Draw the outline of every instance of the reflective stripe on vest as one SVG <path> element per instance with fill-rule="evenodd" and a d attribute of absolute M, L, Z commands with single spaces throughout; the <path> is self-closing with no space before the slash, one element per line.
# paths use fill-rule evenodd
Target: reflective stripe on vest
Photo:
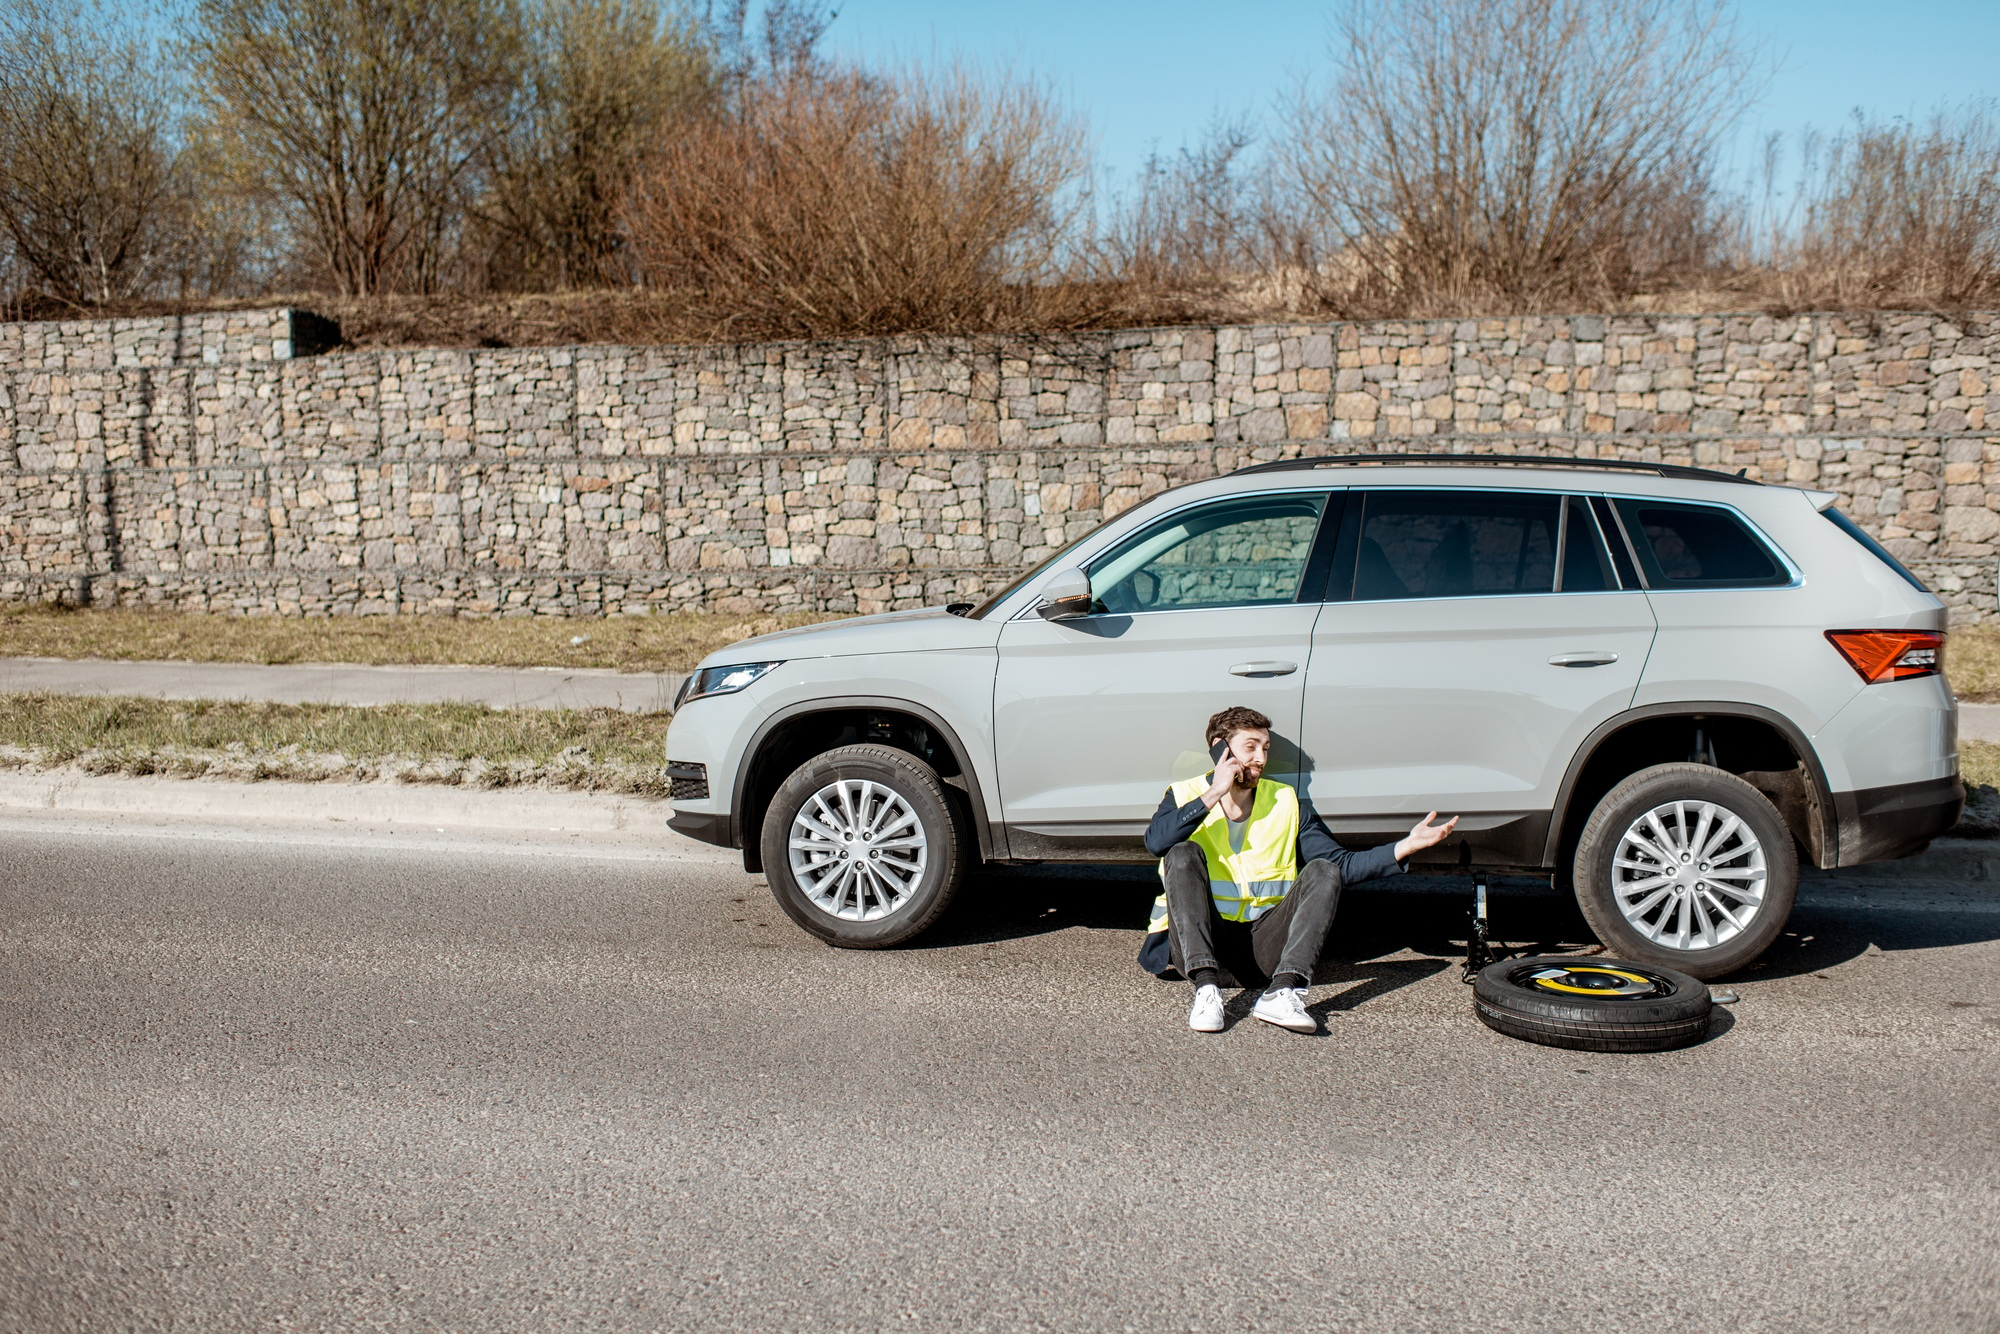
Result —
<path fill-rule="evenodd" d="M 1253 921 L 1281 902 L 1297 876 L 1297 848 L 1300 817 L 1296 790 L 1289 785 L 1261 778 L 1254 797 L 1240 853 L 1231 848 L 1227 820 L 1218 801 L 1189 839 L 1204 852 L 1210 873 L 1210 890 L 1221 918 L 1232 921 Z M 1171 789 L 1174 804 L 1181 807 L 1207 790 L 1211 777 L 1203 776 L 1176 783 Z M 1168 905 L 1164 893 L 1154 903 L 1148 926 L 1148 934 L 1168 929 Z"/>

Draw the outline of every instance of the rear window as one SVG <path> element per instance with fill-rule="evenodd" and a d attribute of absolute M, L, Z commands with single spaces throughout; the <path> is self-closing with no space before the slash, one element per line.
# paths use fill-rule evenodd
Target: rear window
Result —
<path fill-rule="evenodd" d="M 1790 582 L 1790 575 L 1780 561 L 1740 518 L 1727 509 L 1715 506 L 1628 499 L 1614 501 L 1628 535 L 1632 538 L 1649 587 L 1657 589 L 1691 588 L 1743 588 L 1781 586 Z"/>
<path fill-rule="evenodd" d="M 1823 511 L 1829 520 L 1868 550 L 1908 583 L 1919 590 L 1927 593 L 1931 592 L 1924 583 L 1855 522 L 1837 509 L 1829 508 Z"/>

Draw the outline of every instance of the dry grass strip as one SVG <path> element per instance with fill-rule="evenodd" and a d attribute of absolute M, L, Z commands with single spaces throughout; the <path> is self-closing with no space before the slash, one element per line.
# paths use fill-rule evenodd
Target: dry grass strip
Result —
<path fill-rule="evenodd" d="M 370 707 L 62 696 L 36 693 L 0 695 L 0 766 L 73 765 L 95 774 L 156 775 L 248 781 L 380 781 L 490 788 L 534 786 L 665 797 L 664 744 L 670 716 L 610 710 L 505 710 L 464 703 Z"/>

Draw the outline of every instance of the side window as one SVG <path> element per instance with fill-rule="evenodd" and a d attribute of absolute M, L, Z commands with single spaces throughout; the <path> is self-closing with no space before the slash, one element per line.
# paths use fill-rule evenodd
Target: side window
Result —
<path fill-rule="evenodd" d="M 1215 503 L 1173 515 L 1145 528 L 1093 563 L 1089 570 L 1093 597 L 1108 612 L 1125 613 L 1295 602 L 1327 499 L 1326 493 L 1251 497 Z"/>
<path fill-rule="evenodd" d="M 1658 589 L 1687 588 L 1736 588 L 1781 586 L 1791 581 L 1786 569 L 1744 522 L 1728 510 L 1717 506 L 1627 499 L 1614 501 L 1628 534 L 1632 537 L 1649 586 Z"/>
<path fill-rule="evenodd" d="M 1560 588 L 1562 592 L 1591 592 L 1612 591 L 1618 588 L 1609 557 L 1588 503 L 1583 497 L 1570 497 L 1565 503 Z"/>
<path fill-rule="evenodd" d="M 1367 493 L 1358 544 L 1354 599 L 1377 600 L 1547 593 L 1553 591 L 1562 497 L 1527 493 L 1412 490 Z"/>

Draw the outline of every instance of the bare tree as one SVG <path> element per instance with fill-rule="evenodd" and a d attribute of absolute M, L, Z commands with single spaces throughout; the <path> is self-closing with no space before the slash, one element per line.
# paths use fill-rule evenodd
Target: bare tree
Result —
<path fill-rule="evenodd" d="M 146 37 L 101 12 L 64 7 L 50 0 L 16 0 L 0 17 L 0 221 L 14 254 L 18 276 L 62 303 L 103 303 L 153 292 L 182 266 L 190 243 L 183 174 L 179 169 L 174 91 Z"/>
<path fill-rule="evenodd" d="M 1699 263 L 1713 240 L 1711 165 L 1718 138 L 1753 99 L 1758 82 L 1755 58 L 1737 41 L 1721 0 L 1353 0 L 1335 26 L 1336 79 L 1329 93 L 1304 92 L 1297 99 L 1283 156 L 1306 261 L 1320 268 L 1329 300 L 1358 307 L 1443 313 L 1544 309 L 1555 303 L 1610 300 L 1676 265 Z"/>
<path fill-rule="evenodd" d="M 233 155 L 237 145 L 215 134 L 211 122 L 191 116 L 177 162 L 182 197 L 180 214 L 188 241 L 170 278 L 170 295 L 182 300 L 256 295 L 308 286 L 322 275 L 318 264 L 301 265 L 288 235 L 282 206 L 259 188 Z"/>
<path fill-rule="evenodd" d="M 753 87 L 760 83 L 791 81 L 828 70 L 819 47 L 839 12 L 813 0 L 766 0 L 752 24 L 750 0 L 726 0 L 718 17 L 711 0 L 705 11 L 705 22 L 719 57 L 721 70 L 732 91 Z"/>
<path fill-rule="evenodd" d="M 642 150 L 668 131 L 672 122 L 707 105 L 718 81 L 705 32 L 689 16 L 664 9 L 658 0 L 545 0 L 531 13 L 523 108 L 512 133 L 497 142 L 490 190 L 479 210 L 497 230 L 504 255 L 495 262 L 495 276 L 510 286 L 583 287 L 632 281 L 618 209 Z"/>
<path fill-rule="evenodd" d="M 365 295 L 401 289 L 430 290 L 438 285 L 458 234 L 477 165 L 509 126 L 520 75 L 521 24 L 514 0 L 199 0 L 187 44 L 203 96 L 244 184 L 286 204 L 298 236 L 342 294 Z"/>

